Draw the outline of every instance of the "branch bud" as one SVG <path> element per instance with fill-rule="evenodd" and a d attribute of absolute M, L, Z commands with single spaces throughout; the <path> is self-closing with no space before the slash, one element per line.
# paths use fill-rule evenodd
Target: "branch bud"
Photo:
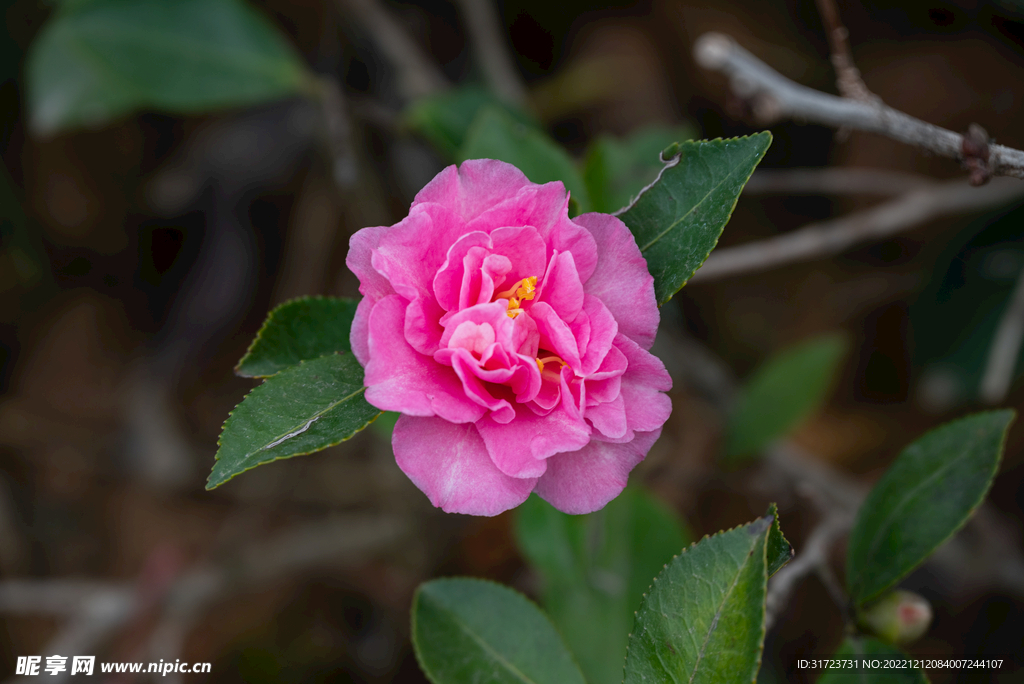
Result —
<path fill-rule="evenodd" d="M 863 629 L 894 644 L 905 644 L 915 641 L 926 632 L 932 619 L 932 609 L 927 600 L 916 593 L 904 590 L 895 590 L 863 609 L 858 615 L 858 622 Z"/>

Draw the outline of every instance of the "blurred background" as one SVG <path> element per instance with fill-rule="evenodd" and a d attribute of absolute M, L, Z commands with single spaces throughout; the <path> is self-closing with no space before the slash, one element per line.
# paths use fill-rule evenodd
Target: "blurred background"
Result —
<path fill-rule="evenodd" d="M 392 224 L 404 216 L 415 193 L 451 159 L 419 133 L 409 112 L 419 98 L 458 86 L 485 84 L 487 45 L 511 59 L 515 97 L 553 137 L 579 158 L 599 135 L 625 136 L 653 125 L 678 127 L 699 138 L 742 135 L 769 127 L 775 137 L 760 170 L 855 167 L 912 173 L 934 180 L 963 176 L 957 165 L 880 137 L 784 121 L 762 125 L 722 78 L 695 65 L 691 46 L 707 30 L 725 33 L 783 74 L 814 89 L 836 92 L 828 44 L 814 1 L 495 2 L 478 22 L 468 2 L 337 0 L 255 0 L 246 6 L 281 38 L 269 42 L 304 70 L 299 84 L 200 107 L 92 103 L 77 120 L 60 117 L 61 99 L 103 70 L 86 71 L 92 52 L 48 27 L 84 1 L 5 0 L 6 39 L 0 49 L 0 194 L 0 678 L 12 677 L 18 655 L 92 653 L 106 661 L 210 661 L 211 674 L 177 676 L 195 682 L 423 682 L 408 642 L 408 610 L 415 586 L 434 575 L 461 574 L 496 579 L 536 596 L 537 580 L 516 551 L 509 514 L 487 519 L 438 513 L 394 465 L 386 421 L 325 452 L 259 468 L 210 493 L 204 490 L 223 420 L 255 383 L 232 374 L 270 307 L 301 294 L 359 295 L 344 263 L 349 236 L 363 226 Z M 674 411 L 664 435 L 632 477 L 678 511 L 697 537 L 751 520 L 778 497 L 785 531 L 798 550 L 820 514 L 804 498 L 767 491 L 757 469 L 718 466 L 724 420 L 698 367 L 744 379 L 772 352 L 821 333 L 843 331 L 852 344 L 827 405 L 791 441 L 836 471 L 868 484 L 922 431 L 981 405 L 978 391 L 992 337 L 1024 265 L 1024 210 L 1010 200 L 998 206 L 948 215 L 884 241 L 854 247 L 839 256 L 688 286 L 663 309 L 664 330 L 656 349 L 675 376 Z M 1024 4 L 1016 0 L 862 1 L 841 6 L 856 61 L 870 90 L 897 109 L 957 132 L 979 122 L 999 143 L 1024 148 Z M 934 627 L 912 653 L 1024 655 L 1024 567 L 1020 560 L 1024 432 L 1016 428 L 982 518 L 964 531 L 946 561 L 927 564 L 904 583 L 933 601 Z M 777 193 L 755 192 L 756 181 L 741 198 L 719 248 L 763 239 L 874 205 L 879 195 L 827 194 L 795 185 Z M 823 586 L 814 578 L 803 583 L 768 639 L 762 681 L 811 681 L 793 668 L 793 658 L 830 654 L 842 638 L 842 622 Z M 1012 681 L 977 672 L 936 675 L 936 681 Z M 113 42 L 117 27 L 99 18 L 95 35 Z M 1018 382 L 1003 403 L 1020 408 L 1024 399 Z M 57 86 L 34 93 L 28 73 Z"/>

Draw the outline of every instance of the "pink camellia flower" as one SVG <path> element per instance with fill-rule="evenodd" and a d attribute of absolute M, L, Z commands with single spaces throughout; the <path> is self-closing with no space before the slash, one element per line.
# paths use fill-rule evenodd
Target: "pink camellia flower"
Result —
<path fill-rule="evenodd" d="M 397 464 L 435 505 L 449 512 L 491 516 L 521 504 L 533 491 L 564 512 L 578 514 L 597 511 L 622 491 L 630 471 L 646 456 L 670 414 L 670 379 L 661 361 L 649 353 L 659 321 L 652 277 L 630 231 L 615 216 L 594 213 L 568 218 L 568 196 L 562 183 L 533 184 L 513 165 L 493 160 L 473 160 L 445 169 L 417 194 L 408 217 L 393 226 L 365 228 L 352 236 L 347 264 L 360 280 L 361 300 L 351 329 L 352 350 L 365 369 L 366 399 L 379 409 L 401 412 L 392 437 Z"/>

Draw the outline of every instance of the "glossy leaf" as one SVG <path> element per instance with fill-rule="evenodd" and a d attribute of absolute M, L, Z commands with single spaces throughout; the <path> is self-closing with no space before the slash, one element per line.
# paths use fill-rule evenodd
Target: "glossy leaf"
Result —
<path fill-rule="evenodd" d="M 536 123 L 520 112 L 510 109 L 488 90 L 478 86 L 467 86 L 446 91 L 416 100 L 403 114 L 403 123 L 427 139 L 445 158 L 455 160 L 477 115 L 486 107 L 495 107 L 504 111 L 514 119 L 528 126 L 536 127 Z"/>
<path fill-rule="evenodd" d="M 315 452 L 344 441 L 364 428 L 380 414 L 379 410 L 367 403 L 364 397 L 363 370 L 351 354 L 330 354 L 289 368 L 267 379 L 248 394 L 227 419 L 220 437 L 216 463 L 207 483 L 207 489 L 215 488 L 242 472 L 272 461 Z"/>
<path fill-rule="evenodd" d="M 659 305 L 665 304 L 689 280 L 714 248 L 745 184 L 771 143 L 771 133 L 765 132 L 751 136 L 724 140 L 682 142 L 679 146 L 680 156 L 665 166 L 655 182 L 646 188 L 629 207 L 617 214 L 633 233 L 655 280 L 655 293 Z"/>
<path fill-rule="evenodd" d="M 847 556 L 847 581 L 852 599 L 859 605 L 871 601 L 910 572 L 963 525 L 984 498 L 996 473 L 1005 443 L 1007 430 L 1015 414 L 1010 409 L 975 414 L 946 424 L 926 434 L 905 449 L 874 487 L 860 509 L 849 540 Z"/>
<path fill-rule="evenodd" d="M 464 578 L 448 578 L 429 581 L 420 586 L 413 600 L 412 615 L 412 638 L 418 663 L 433 684 L 464 684 L 468 682 L 484 682 L 498 684 L 584 684 L 584 678 L 551 622 L 534 604 L 514 590 L 488 581 Z"/>
<path fill-rule="evenodd" d="M 620 139 L 609 136 L 600 136 L 591 145 L 587 154 L 583 174 L 594 211 L 610 213 L 627 206 L 640 191 L 654 180 L 664 166 L 660 153 L 674 143 L 685 141 L 693 138 L 693 131 L 688 127 L 671 127 L 655 126 L 638 130 L 626 138 Z"/>
<path fill-rule="evenodd" d="M 754 681 L 758 671 L 763 647 L 767 572 L 766 545 L 772 525 L 772 520 L 761 518 L 749 524 L 705 538 L 673 559 L 655 581 L 640 607 L 629 642 L 626 660 L 624 684 L 659 682 L 693 682 L 731 684 Z"/>
<path fill-rule="evenodd" d="M 896 660 L 901 662 L 909 657 L 897 648 L 875 639 L 864 637 L 847 637 L 833 657 L 838 660 L 863 659 L 882 661 L 878 668 L 857 668 L 827 669 L 818 680 L 818 684 L 928 684 L 928 677 L 919 669 L 883 667 L 885 660 Z"/>
<path fill-rule="evenodd" d="M 302 361 L 315 359 L 330 353 L 350 351 L 349 335 L 353 318 L 358 302 L 351 299 L 327 297 L 304 297 L 283 303 L 271 311 L 250 347 L 235 369 L 237 374 L 247 377 L 267 377 L 275 374 Z"/>
<path fill-rule="evenodd" d="M 481 110 L 471 126 L 466 139 L 459 153 L 459 160 L 486 158 L 501 160 L 516 166 L 534 183 L 545 183 L 553 181 L 562 181 L 582 212 L 589 211 L 590 202 L 582 178 L 573 161 L 563 149 L 545 134 L 517 120 L 503 109 L 492 105 Z"/>
<path fill-rule="evenodd" d="M 582 516 L 567 515 L 558 511 L 537 496 L 531 496 L 517 511 L 516 528 L 519 547 L 543 579 L 543 605 L 576 656 L 590 684 L 620 684 L 628 634 L 644 593 L 665 564 L 687 544 L 690 536 L 667 506 L 641 490 L 629 488 L 600 511 Z"/>
<path fill-rule="evenodd" d="M 726 439 L 726 456 L 732 458 L 756 453 L 775 440 L 785 436 L 813 413 L 824 401 L 848 347 L 846 340 L 840 335 L 828 335 L 807 341 L 785 350 L 769 360 L 751 378 L 744 389 L 730 417 Z"/>
<path fill-rule="evenodd" d="M 139 110 L 152 109 L 179 114 L 201 113 L 220 108 L 243 106 L 313 91 L 315 81 L 293 48 L 264 16 L 240 0 L 93 0 L 65 3 L 46 24 L 30 48 L 27 60 L 28 99 L 31 125 L 39 133 L 47 134 L 78 126 L 98 125 Z"/>

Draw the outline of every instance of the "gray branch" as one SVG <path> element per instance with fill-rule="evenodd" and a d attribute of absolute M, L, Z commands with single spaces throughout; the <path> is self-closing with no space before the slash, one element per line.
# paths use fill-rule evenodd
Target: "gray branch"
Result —
<path fill-rule="evenodd" d="M 722 73 L 729 77 L 732 89 L 738 96 L 753 102 L 755 113 L 765 119 L 788 117 L 838 128 L 842 127 L 876 133 L 952 159 L 962 160 L 964 136 L 917 119 L 877 101 L 869 102 L 830 95 L 798 84 L 783 76 L 737 44 L 731 37 L 711 31 L 701 36 L 694 45 L 695 59 L 702 67 Z M 991 144 L 988 165 L 990 174 L 1024 178 L 1024 152 L 1001 145 Z"/>

